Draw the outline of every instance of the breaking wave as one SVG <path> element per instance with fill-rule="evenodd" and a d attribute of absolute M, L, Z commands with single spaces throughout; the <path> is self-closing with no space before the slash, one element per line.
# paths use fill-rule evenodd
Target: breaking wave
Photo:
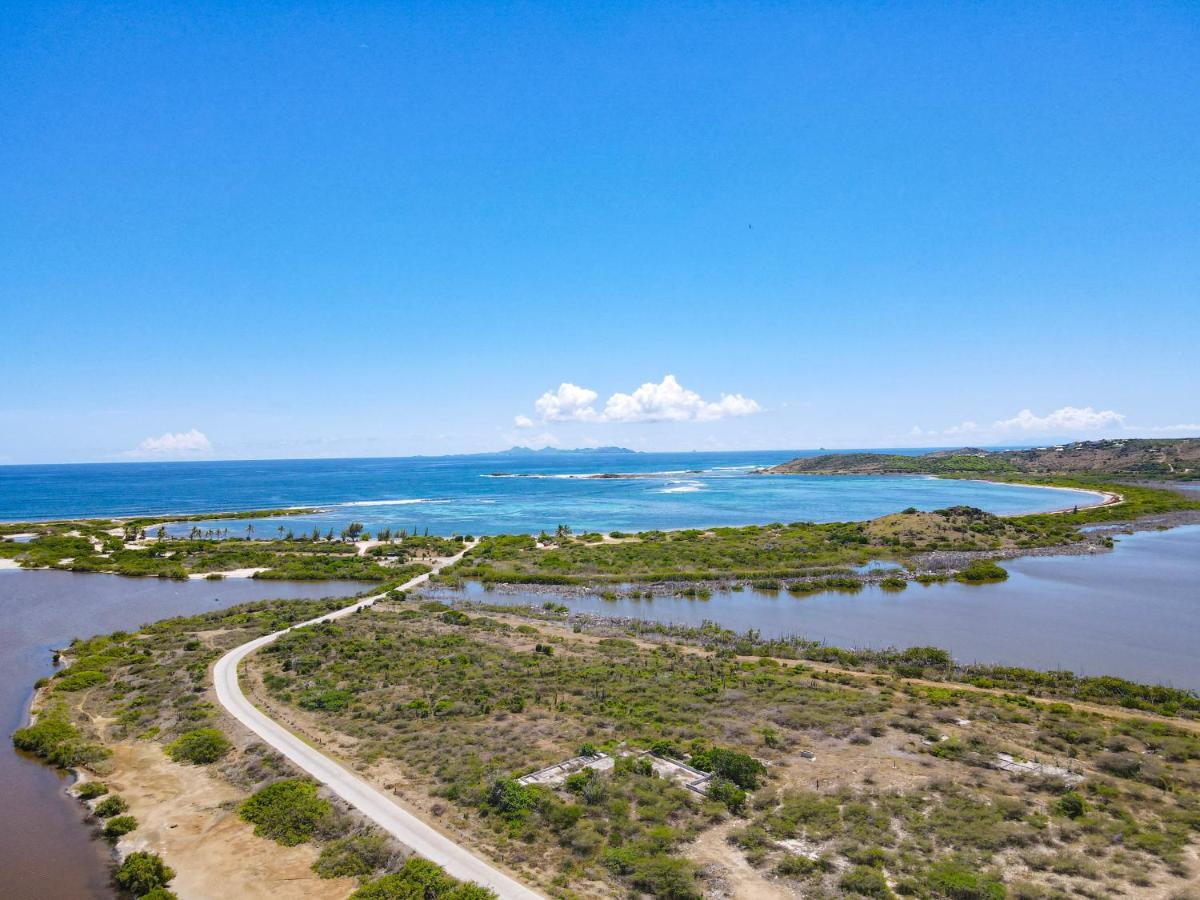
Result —
<path fill-rule="evenodd" d="M 355 501 L 349 501 L 336 504 L 340 507 L 364 507 L 410 505 L 432 503 L 450 503 L 455 501 L 448 499 L 415 498 L 411 499 L 390 499 Z"/>
<path fill-rule="evenodd" d="M 668 482 L 668 486 L 655 492 L 658 493 L 670 493 L 668 494 L 698 492 L 704 489 L 703 482 L 697 481 L 674 481 Z"/>

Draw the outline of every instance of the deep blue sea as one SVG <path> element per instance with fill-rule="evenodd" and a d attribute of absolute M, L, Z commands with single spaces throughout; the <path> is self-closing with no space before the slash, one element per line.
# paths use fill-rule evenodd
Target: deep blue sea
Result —
<path fill-rule="evenodd" d="M 866 519 L 912 506 L 925 510 L 966 503 L 1003 515 L 1094 503 L 1093 495 L 1070 491 L 908 476 L 890 477 L 766 476 L 750 474 L 754 469 L 821 451 L 784 451 L 707 453 L 631 453 L 501 454 L 440 457 L 0 466 L 0 521 L 19 521 L 61 518 L 230 511 L 298 506 L 319 506 L 322 512 L 273 520 L 234 520 L 203 524 L 244 535 L 249 524 L 255 537 L 273 537 L 280 525 L 298 533 L 362 522 L 371 532 L 382 527 L 427 530 L 432 534 L 534 532 L 566 524 L 576 530 L 646 530 L 780 522 Z M 618 472 L 646 476 L 632 479 L 593 479 L 580 476 Z"/>

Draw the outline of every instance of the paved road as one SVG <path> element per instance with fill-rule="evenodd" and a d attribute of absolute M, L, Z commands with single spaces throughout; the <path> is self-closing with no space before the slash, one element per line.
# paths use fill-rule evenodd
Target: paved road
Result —
<path fill-rule="evenodd" d="M 238 666 L 244 658 L 288 632 L 290 628 L 251 641 L 236 648 L 218 660 L 213 673 L 218 700 L 230 714 L 296 765 L 418 854 L 442 866 L 453 876 L 489 887 L 506 900 L 535 900 L 541 896 L 400 807 L 388 796 L 296 736 L 255 707 L 243 694 L 238 681 Z M 380 593 L 334 612 L 291 627 L 296 628 L 340 618 L 372 604 L 384 596 Z M 400 589 L 407 590 L 417 587 L 428 579 L 430 573 L 421 575 L 404 584 Z M 461 553 L 433 567 L 435 571 L 461 557 Z"/>

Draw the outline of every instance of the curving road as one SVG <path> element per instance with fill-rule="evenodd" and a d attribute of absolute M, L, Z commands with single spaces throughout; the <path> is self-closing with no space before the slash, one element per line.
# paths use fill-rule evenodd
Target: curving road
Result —
<path fill-rule="evenodd" d="M 506 900 L 540 900 L 541 896 L 402 808 L 384 793 L 294 735 L 255 707 L 242 692 L 238 679 L 238 666 L 244 658 L 293 629 L 340 618 L 374 603 L 385 595 L 379 593 L 336 611 L 253 640 L 232 650 L 216 662 L 213 672 L 217 698 L 226 710 L 261 739 L 418 854 L 440 865 L 455 877 L 489 887 Z M 435 564 L 432 572 L 420 575 L 401 586 L 400 590 L 410 590 L 425 582 L 432 573 L 462 557 L 462 553 Z"/>

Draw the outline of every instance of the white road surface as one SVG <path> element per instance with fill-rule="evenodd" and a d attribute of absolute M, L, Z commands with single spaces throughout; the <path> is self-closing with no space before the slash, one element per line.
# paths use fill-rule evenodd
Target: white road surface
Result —
<path fill-rule="evenodd" d="M 293 629 L 340 618 L 372 604 L 385 595 L 379 594 L 362 600 L 329 614 L 253 640 L 234 649 L 218 660 L 213 671 L 217 697 L 222 706 L 239 721 L 294 764 L 358 810 L 419 855 L 438 864 L 456 878 L 474 882 L 492 889 L 504 900 L 533 900 L 542 896 L 514 879 L 399 806 L 384 793 L 294 735 L 255 707 L 242 692 L 238 679 L 239 664 L 247 656 Z M 431 573 L 418 576 L 401 586 L 400 590 L 410 590 L 425 582 Z M 460 558 L 462 553 L 434 566 L 434 572 Z"/>

